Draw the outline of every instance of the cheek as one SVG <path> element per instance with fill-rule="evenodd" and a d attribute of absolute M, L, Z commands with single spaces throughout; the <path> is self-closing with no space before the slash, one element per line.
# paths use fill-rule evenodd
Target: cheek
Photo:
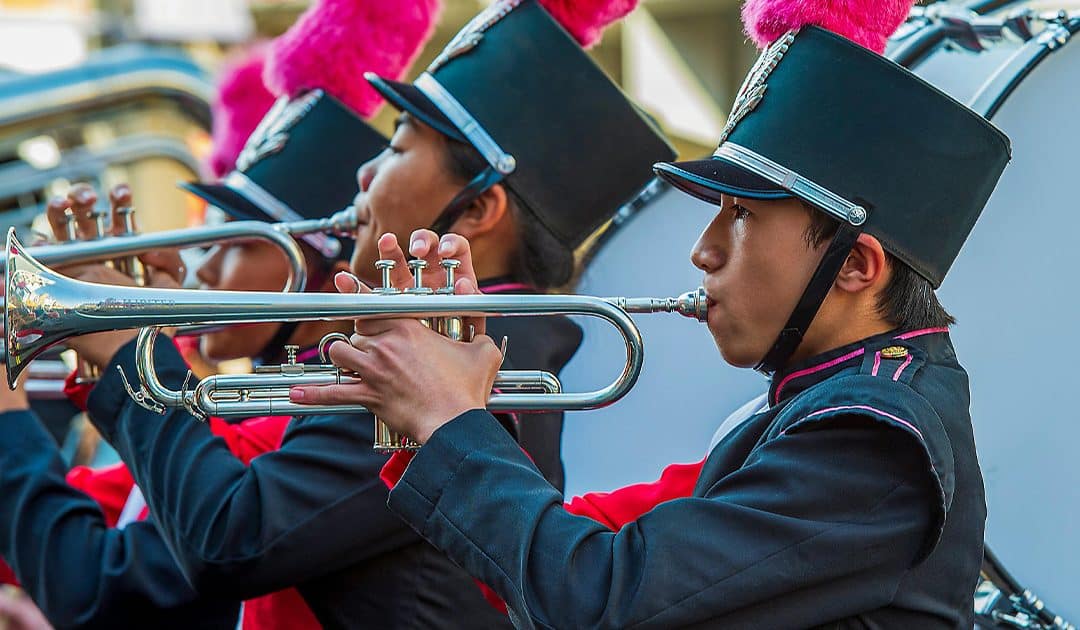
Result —
<path fill-rule="evenodd" d="M 370 239 L 376 240 L 383 234 L 389 232 L 396 234 L 401 241 L 406 240 L 412 231 L 430 227 L 436 220 L 442 211 L 459 191 L 460 187 L 446 181 L 447 174 L 441 170 L 435 157 L 418 150 L 389 160 L 380 171 L 368 193 L 372 219 L 368 229 Z"/>

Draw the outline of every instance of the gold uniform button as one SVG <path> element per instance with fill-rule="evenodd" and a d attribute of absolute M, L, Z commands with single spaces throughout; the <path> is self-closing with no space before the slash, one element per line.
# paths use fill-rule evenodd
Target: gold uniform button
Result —
<path fill-rule="evenodd" d="M 908 349 L 901 346 L 889 346 L 881 350 L 881 357 L 889 359 L 900 359 L 908 356 Z"/>

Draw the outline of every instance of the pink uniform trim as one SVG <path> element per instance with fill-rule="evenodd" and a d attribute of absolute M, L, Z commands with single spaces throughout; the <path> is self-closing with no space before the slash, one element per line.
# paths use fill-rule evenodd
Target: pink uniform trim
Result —
<path fill-rule="evenodd" d="M 304 351 L 298 354 L 296 359 L 298 363 L 303 363 L 318 356 L 318 348 L 314 347 Z"/>
<path fill-rule="evenodd" d="M 899 367 L 895 372 L 892 378 L 893 381 L 898 381 L 901 375 L 906 368 L 911 364 L 913 360 L 913 356 L 909 353 L 906 359 Z"/>
<path fill-rule="evenodd" d="M 877 376 L 880 367 L 881 361 L 881 353 L 882 352 L 878 351 L 875 353 L 875 357 L 871 375 L 873 376 Z"/>
<path fill-rule="evenodd" d="M 822 364 L 797 371 L 790 374 L 783 379 L 777 387 L 774 399 L 774 403 L 779 401 L 780 394 L 785 385 L 793 379 L 818 372 L 843 363 L 849 360 L 864 354 L 866 348 L 861 348 L 852 352 Z"/>
<path fill-rule="evenodd" d="M 907 340 L 913 338 L 930 334 L 942 333 L 946 333 L 950 330 L 946 327 L 939 327 L 937 328 L 930 328 L 913 331 L 901 334 L 896 336 L 895 339 Z"/>
<path fill-rule="evenodd" d="M 925 442 L 923 435 L 913 424 L 903 419 L 889 413 L 867 405 L 847 405 L 828 408 L 816 411 L 807 415 L 793 426 L 816 416 L 839 411 L 849 411 L 853 410 L 866 411 L 876 414 L 894 421 L 906 427 L 915 433 L 921 440 Z M 787 429 L 785 429 L 782 434 L 786 433 Z"/>
<path fill-rule="evenodd" d="M 528 290 L 534 290 L 532 286 L 522 283 L 503 283 L 481 288 L 482 293 L 486 294 L 497 293 L 502 293 L 511 291 Z"/>

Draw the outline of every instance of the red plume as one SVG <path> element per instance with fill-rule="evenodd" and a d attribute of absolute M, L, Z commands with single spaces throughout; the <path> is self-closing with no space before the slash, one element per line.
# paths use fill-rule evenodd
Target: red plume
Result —
<path fill-rule="evenodd" d="M 269 52 L 264 76 L 267 86 L 276 93 L 293 97 L 305 91 L 320 88 L 339 99 L 364 117 L 371 117 L 382 103 L 381 97 L 363 78 L 363 73 L 370 71 L 391 79 L 399 79 L 416 58 L 431 36 L 442 8 L 442 0 L 317 0 L 288 31 L 274 41 Z"/>
<path fill-rule="evenodd" d="M 806 25 L 816 25 L 831 31 L 880 54 L 884 52 L 887 39 L 894 33 L 905 20 L 914 4 L 913 0 L 747 0 L 742 10 L 742 17 L 747 33 L 760 49 L 766 47 L 785 33 Z"/>
<path fill-rule="evenodd" d="M 606 27 L 631 12 L 638 4 L 639 0 L 540 0 L 540 4 L 586 49 L 599 42 Z"/>

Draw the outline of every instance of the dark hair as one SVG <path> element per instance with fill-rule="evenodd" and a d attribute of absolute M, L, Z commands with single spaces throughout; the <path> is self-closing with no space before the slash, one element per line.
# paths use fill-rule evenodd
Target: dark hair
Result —
<path fill-rule="evenodd" d="M 876 307 L 879 315 L 899 329 L 912 330 L 950 326 L 957 320 L 942 307 L 930 282 L 890 252 L 886 252 L 886 260 L 892 271 L 891 279 L 878 296 Z M 838 225 L 837 221 L 808 203 L 802 202 L 812 221 L 805 233 L 807 244 L 816 248 L 835 235 Z"/>
<path fill-rule="evenodd" d="M 510 206 L 517 228 L 518 242 L 511 272 L 515 280 L 528 284 L 539 290 L 548 290 L 567 285 L 575 273 L 574 252 L 561 243 L 542 223 L 517 194 L 509 186 L 505 186 Z M 445 138 L 447 149 L 447 165 L 451 173 L 465 185 L 488 166 L 475 147 L 451 138 Z"/>

